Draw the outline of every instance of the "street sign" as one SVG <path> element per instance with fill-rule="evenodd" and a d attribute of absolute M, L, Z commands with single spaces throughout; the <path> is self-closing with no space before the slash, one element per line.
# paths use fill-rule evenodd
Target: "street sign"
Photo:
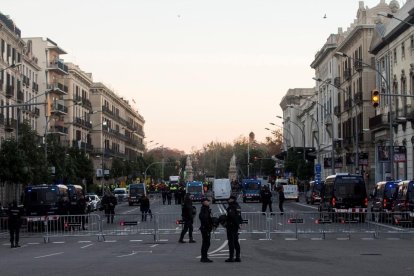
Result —
<path fill-rule="evenodd" d="M 290 218 L 289 220 L 288 218 L 288 223 L 291 224 L 299 223 L 302 224 L 304 223 L 304 219 L 302 218 Z"/>
<path fill-rule="evenodd" d="M 134 226 L 138 225 L 138 221 L 121 221 L 120 224 L 122 226 Z"/>

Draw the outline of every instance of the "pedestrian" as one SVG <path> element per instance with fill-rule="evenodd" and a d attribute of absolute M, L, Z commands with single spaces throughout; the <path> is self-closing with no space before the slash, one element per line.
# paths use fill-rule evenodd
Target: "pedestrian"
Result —
<path fill-rule="evenodd" d="M 205 263 L 209 263 L 214 262 L 208 258 L 208 250 L 210 246 L 211 234 L 211 233 L 213 229 L 213 220 L 211 214 L 211 210 L 209 206 L 209 201 L 206 197 L 202 200 L 202 204 L 201 209 L 199 214 L 200 224 L 200 229 L 202 236 L 201 257 L 200 261 Z"/>
<path fill-rule="evenodd" d="M 184 238 L 184 236 L 187 232 L 188 230 L 189 236 L 189 243 L 195 243 L 195 242 L 193 238 L 193 216 L 194 218 L 192 201 L 190 196 L 191 195 L 187 193 L 184 199 L 184 202 L 182 208 L 182 218 L 184 226 L 180 236 L 179 243 L 185 243 Z"/>
<path fill-rule="evenodd" d="M 279 209 L 281 213 L 279 214 L 282 215 L 284 214 L 283 204 L 285 200 L 285 197 L 283 189 L 283 185 L 282 185 L 278 187 L 279 199 Z"/>
<path fill-rule="evenodd" d="M 166 204 L 167 196 L 167 188 L 164 186 L 163 186 L 161 194 L 162 194 L 162 200 L 164 206 Z"/>
<path fill-rule="evenodd" d="M 177 187 L 174 191 L 174 196 L 175 204 L 177 205 L 182 203 L 180 201 L 179 203 L 180 193 L 180 192 L 178 188 Z"/>
<path fill-rule="evenodd" d="M 112 193 L 108 192 L 107 192 L 103 198 L 102 201 L 102 205 L 104 206 L 105 214 L 107 218 L 107 223 L 113 223 L 115 211 L 115 207 L 117 204 L 117 200 L 115 196 Z"/>
<path fill-rule="evenodd" d="M 143 222 L 147 220 L 147 216 L 149 212 L 150 208 L 150 201 L 146 194 L 140 200 L 140 209 L 142 216 L 142 220 Z"/>
<path fill-rule="evenodd" d="M 170 188 L 168 188 L 167 193 L 167 199 L 168 205 L 171 205 L 172 197 L 172 192 Z"/>
<path fill-rule="evenodd" d="M 8 210 L 8 222 L 10 237 L 11 248 L 20 247 L 19 242 L 19 236 L 20 228 L 22 223 L 21 218 L 23 214 L 23 210 L 22 209 L 18 207 L 16 200 L 14 200 L 10 206 Z"/>
<path fill-rule="evenodd" d="M 271 213 L 271 215 L 275 215 L 274 214 L 272 210 L 272 193 L 270 190 L 268 185 L 266 185 L 262 191 L 261 190 L 260 196 L 262 203 L 262 213 L 264 216 L 267 209 L 267 206 L 269 206 L 269 210 Z"/>
<path fill-rule="evenodd" d="M 77 203 L 77 207 L 78 209 L 77 214 L 81 216 L 81 220 L 82 230 L 86 230 L 85 225 L 86 220 L 85 215 L 87 212 L 87 202 L 84 195 L 81 195 L 78 200 Z"/>
<path fill-rule="evenodd" d="M 229 251 L 229 258 L 224 261 L 226 262 L 241 262 L 240 254 L 239 233 L 240 226 L 242 223 L 241 208 L 237 202 L 235 196 L 230 196 L 228 202 L 228 206 L 226 210 L 227 214 L 226 221 L 226 226 L 228 243 Z M 236 258 L 234 258 L 234 251 L 236 254 Z"/>

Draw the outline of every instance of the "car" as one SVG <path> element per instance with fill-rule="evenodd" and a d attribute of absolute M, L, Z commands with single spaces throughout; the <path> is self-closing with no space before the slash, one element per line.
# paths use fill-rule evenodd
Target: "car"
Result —
<path fill-rule="evenodd" d="M 339 173 L 327 177 L 322 188 L 321 197 L 321 202 L 318 209 L 320 213 L 320 218 L 324 220 L 328 219 L 334 222 L 345 221 L 354 221 L 365 222 L 368 204 L 368 199 L 364 180 L 361 175 L 355 175 L 347 173 Z"/>
<path fill-rule="evenodd" d="M 311 181 L 309 184 L 309 188 L 305 195 L 307 204 L 312 204 L 312 206 L 315 202 L 319 202 L 320 204 L 321 198 L 321 192 L 324 182 L 325 181 L 322 181 L 319 183 L 315 181 Z"/>
<path fill-rule="evenodd" d="M 118 202 L 122 202 L 127 200 L 128 199 L 128 195 L 127 190 L 126 188 L 115 188 L 113 192 L 115 197 L 117 198 Z"/>
<path fill-rule="evenodd" d="M 371 208 L 372 218 L 373 221 L 385 221 L 389 219 L 391 214 L 392 208 L 397 197 L 398 191 L 398 181 L 381 181 L 376 184 L 372 196 L 372 204 Z"/>
<path fill-rule="evenodd" d="M 400 224 L 414 223 L 414 180 L 406 180 L 398 183 L 398 191 L 396 199 L 392 208 L 393 223 Z"/>
<path fill-rule="evenodd" d="M 100 208 L 101 202 L 101 200 L 98 195 L 94 194 L 88 194 L 86 195 L 86 199 L 89 203 L 90 209 L 92 211 L 96 211 Z"/>

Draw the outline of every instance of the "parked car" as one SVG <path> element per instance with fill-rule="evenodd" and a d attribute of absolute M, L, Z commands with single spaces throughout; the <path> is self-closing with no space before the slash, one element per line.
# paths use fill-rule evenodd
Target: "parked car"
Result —
<path fill-rule="evenodd" d="M 311 181 L 309 184 L 309 188 L 305 195 L 307 204 L 312 204 L 312 205 L 316 202 L 321 202 L 321 194 L 322 188 L 324 184 L 324 181 L 322 181 L 319 183 L 318 183 L 315 181 Z"/>
<path fill-rule="evenodd" d="M 114 192 L 114 196 L 117 198 L 118 202 L 120 202 L 127 201 L 128 197 L 127 189 L 125 188 L 115 188 L 113 194 Z"/>
<path fill-rule="evenodd" d="M 98 195 L 94 194 L 88 194 L 86 195 L 86 199 L 89 203 L 90 209 L 92 211 L 96 211 L 100 208 L 101 202 L 101 200 Z"/>
<path fill-rule="evenodd" d="M 372 218 L 373 221 L 385 221 L 390 218 L 389 214 L 391 214 L 392 208 L 397 197 L 398 191 L 398 182 L 394 181 L 381 181 L 376 184 L 372 196 L 372 204 L 371 208 Z"/>

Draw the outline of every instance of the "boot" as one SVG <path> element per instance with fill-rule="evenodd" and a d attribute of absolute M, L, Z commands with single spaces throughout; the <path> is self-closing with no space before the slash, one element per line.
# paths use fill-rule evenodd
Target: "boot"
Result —
<path fill-rule="evenodd" d="M 11 243 L 11 248 L 14 248 L 15 247 L 13 243 Z"/>
<path fill-rule="evenodd" d="M 226 258 L 225 262 L 230 263 L 234 262 L 234 259 L 232 257 L 227 259 Z"/>
<path fill-rule="evenodd" d="M 191 238 L 189 241 L 189 243 L 196 243 L 196 241 L 195 240 Z"/>
<path fill-rule="evenodd" d="M 212 263 L 213 261 L 207 258 L 202 258 L 201 257 L 200 262 L 205 263 Z"/>

